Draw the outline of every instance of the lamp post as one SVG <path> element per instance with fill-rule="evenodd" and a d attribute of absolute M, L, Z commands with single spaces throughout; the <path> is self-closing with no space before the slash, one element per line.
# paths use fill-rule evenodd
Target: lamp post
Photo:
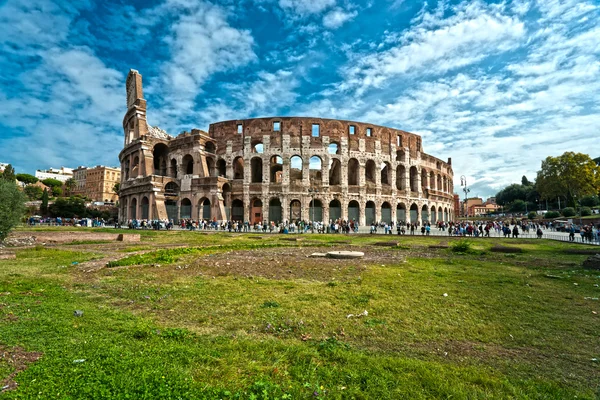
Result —
<path fill-rule="evenodd" d="M 470 190 L 467 186 L 467 181 L 465 176 L 463 174 L 460 179 L 461 179 L 461 185 L 465 194 L 465 199 L 464 203 L 465 211 L 466 222 L 468 222 L 468 204 L 467 197 Z"/>
<path fill-rule="evenodd" d="M 312 202 L 311 200 L 312 208 L 312 216 L 311 218 L 312 222 L 311 223 L 312 231 L 314 234 L 314 227 L 315 219 L 314 221 L 315 215 L 315 200 L 314 202 L 315 197 L 318 193 L 318 189 L 316 188 L 312 188 L 312 187 L 308 189 L 308 191 L 311 196 Z"/>

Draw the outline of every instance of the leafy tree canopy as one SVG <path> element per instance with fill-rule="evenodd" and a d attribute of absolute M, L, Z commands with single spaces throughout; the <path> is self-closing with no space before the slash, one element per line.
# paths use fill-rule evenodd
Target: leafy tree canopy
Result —
<path fill-rule="evenodd" d="M 48 209 L 48 205 L 49 195 L 47 190 L 46 187 L 43 191 L 41 199 L 42 202 L 40 207 L 40 211 L 44 217 L 45 216 L 48 215 L 49 210 Z"/>
<path fill-rule="evenodd" d="M 62 187 L 63 183 L 59 180 L 52 178 L 49 178 L 42 180 L 42 183 L 47 186 L 53 188 L 58 187 Z"/>
<path fill-rule="evenodd" d="M 33 184 L 37 182 L 38 182 L 39 179 L 32 175 L 23 173 L 20 173 L 16 175 L 16 178 L 17 180 L 26 184 Z"/>
<path fill-rule="evenodd" d="M 593 195 L 591 196 L 585 196 L 581 198 L 580 202 L 582 206 L 593 207 L 600 205 L 600 199 L 597 195 Z"/>
<path fill-rule="evenodd" d="M 597 194 L 600 188 L 600 166 L 586 154 L 570 152 L 566 152 L 562 155 L 557 157 L 547 157 L 542 163 L 541 170 L 537 173 L 536 187 L 542 198 L 551 200 L 559 196 L 566 197 L 568 204 L 575 204 L 574 199 Z"/>
<path fill-rule="evenodd" d="M 1 174 L 0 172 L 0 178 L 6 181 L 10 182 L 14 182 L 16 178 L 14 169 L 11 164 L 8 164 L 5 169 Z"/>
<path fill-rule="evenodd" d="M 533 185 L 533 182 L 530 182 L 526 176 L 525 175 L 522 177 L 521 184 L 524 186 L 529 186 Z"/>
<path fill-rule="evenodd" d="M 82 199 L 74 197 L 69 198 L 57 198 L 53 205 L 49 205 L 49 212 L 52 217 L 64 217 L 68 218 L 79 217 L 86 217 L 86 209 L 84 201 Z"/>
<path fill-rule="evenodd" d="M 25 208 L 24 204 L 25 198 L 24 194 L 20 191 L 14 181 L 7 181 L 3 179 L 0 179 L 0 241 L 6 237 L 10 231 L 21 219 L 24 214 Z"/>
<path fill-rule="evenodd" d="M 41 188 L 37 186 L 30 185 L 30 186 L 25 187 L 24 192 L 26 196 L 27 196 L 29 200 L 38 200 L 42 198 L 43 192 L 42 188 Z"/>

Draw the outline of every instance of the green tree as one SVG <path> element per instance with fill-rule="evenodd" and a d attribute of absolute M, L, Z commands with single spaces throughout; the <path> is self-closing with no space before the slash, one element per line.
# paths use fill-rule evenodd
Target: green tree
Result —
<path fill-rule="evenodd" d="M 592 212 L 590 207 L 582 207 L 581 210 L 580 215 L 583 216 L 589 216 L 593 213 Z"/>
<path fill-rule="evenodd" d="M 531 186 L 526 186 L 518 184 L 511 184 L 497 193 L 496 196 L 496 202 L 500 205 L 509 205 L 515 201 L 518 200 L 526 201 L 530 193 L 534 188 Z"/>
<path fill-rule="evenodd" d="M 527 218 L 530 219 L 535 219 L 537 215 L 536 212 L 532 211 L 528 213 Z"/>
<path fill-rule="evenodd" d="M 510 207 L 510 211 L 515 212 L 521 212 L 526 211 L 526 202 L 520 199 L 518 199 L 513 202 L 512 202 Z"/>
<path fill-rule="evenodd" d="M 86 217 L 86 209 L 84 201 L 82 199 L 75 197 L 71 197 L 69 198 L 57 198 L 55 202 L 49 208 L 50 215 L 53 217 L 63 217 L 67 218 L 80 217 Z"/>
<path fill-rule="evenodd" d="M 52 178 L 47 178 L 43 180 L 42 179 L 42 183 L 47 186 L 51 188 L 58 187 L 62 187 L 63 184 L 64 183 L 59 180 Z"/>
<path fill-rule="evenodd" d="M 43 191 L 40 187 L 31 185 L 24 187 L 24 192 L 26 196 L 27 196 L 29 200 L 38 200 L 42 197 L 43 193 Z"/>
<path fill-rule="evenodd" d="M 63 191 L 62 187 L 54 187 L 53 186 L 52 191 L 53 196 L 58 197 L 62 196 L 63 195 Z"/>
<path fill-rule="evenodd" d="M 592 160 L 595 162 L 596 162 L 597 165 L 600 166 L 600 157 L 598 157 Z"/>
<path fill-rule="evenodd" d="M 39 181 L 39 179 L 32 175 L 23 173 L 20 173 L 16 175 L 16 178 L 17 180 L 26 184 L 33 184 Z"/>
<path fill-rule="evenodd" d="M 113 192 L 118 195 L 120 190 L 120 183 L 118 182 L 114 184 L 113 188 Z"/>
<path fill-rule="evenodd" d="M 566 152 L 562 155 L 557 157 L 548 157 L 542 161 L 541 170 L 537 173 L 536 187 L 542 199 L 552 200 L 559 196 L 565 196 L 568 204 L 575 205 L 575 198 L 580 198 L 584 196 L 597 194 L 600 188 L 600 167 L 586 154 L 570 152 Z"/>
<path fill-rule="evenodd" d="M 576 215 L 576 212 L 574 208 L 572 207 L 567 207 L 562 210 L 562 215 L 565 217 L 572 217 Z"/>
<path fill-rule="evenodd" d="M 597 195 L 593 195 L 591 196 L 585 196 L 581 198 L 580 203 L 582 206 L 593 207 L 600 205 L 600 199 Z"/>
<path fill-rule="evenodd" d="M 49 198 L 48 189 L 44 188 L 41 199 L 42 202 L 40 206 L 40 211 L 43 216 L 47 216 L 49 211 L 48 206 L 48 202 Z"/>
<path fill-rule="evenodd" d="M 523 177 L 522 175 L 521 184 L 523 186 L 529 186 L 533 185 L 533 183 L 529 181 L 527 177 L 524 175 Z"/>
<path fill-rule="evenodd" d="M 66 180 L 64 185 L 65 187 L 67 196 L 71 196 L 72 195 L 72 191 L 77 187 L 77 182 L 74 178 L 70 178 Z"/>
<path fill-rule="evenodd" d="M 7 181 L 3 179 L 0 179 L 0 241 L 4 240 L 8 235 L 11 229 L 18 224 L 23 216 L 25 209 L 24 203 L 25 201 L 25 196 L 18 188 L 14 181 Z"/>
<path fill-rule="evenodd" d="M 16 178 L 15 173 L 15 171 L 11 164 L 8 164 L 1 175 L 0 176 L 3 180 L 10 182 L 14 182 Z"/>
<path fill-rule="evenodd" d="M 544 218 L 548 218 L 548 219 L 552 218 L 556 218 L 560 217 L 560 213 L 557 211 L 547 211 L 549 212 L 545 213 Z"/>

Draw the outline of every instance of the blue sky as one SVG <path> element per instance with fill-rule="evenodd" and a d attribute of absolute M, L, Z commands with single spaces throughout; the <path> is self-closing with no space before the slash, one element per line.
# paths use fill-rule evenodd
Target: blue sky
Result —
<path fill-rule="evenodd" d="M 452 157 L 456 189 L 462 174 L 467 176 L 472 195 L 491 196 L 506 184 L 518 182 L 524 173 L 533 180 L 543 158 L 572 150 L 600 157 L 600 2 L 596 0 L 431 1 L 387 0 L 247 0 L 214 2 L 185 0 L 120 1 L 114 0 L 0 0 L 0 162 L 10 162 L 20 171 L 32 173 L 39 168 L 86 165 L 118 165 L 117 157 L 123 143 L 121 121 L 126 110 L 125 79 L 130 67 L 143 73 L 149 122 L 175 134 L 221 120 L 280 115 L 314 116 L 365 121 L 422 134 L 424 151 L 443 159 Z"/>

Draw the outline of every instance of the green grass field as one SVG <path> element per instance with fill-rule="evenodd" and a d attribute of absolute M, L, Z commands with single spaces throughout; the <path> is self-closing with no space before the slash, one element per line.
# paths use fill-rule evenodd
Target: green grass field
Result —
<path fill-rule="evenodd" d="M 121 399 L 438 399 L 594 399 L 600 396 L 600 273 L 580 267 L 586 256 L 565 252 L 588 247 L 543 240 L 514 241 L 473 239 L 467 252 L 451 251 L 456 239 L 441 237 L 402 237 L 323 235 L 303 235 L 301 241 L 282 240 L 282 235 L 201 234 L 196 232 L 147 232 L 140 243 L 85 242 L 17 250 L 17 259 L 0 261 L 0 381 L 11 388 L 0 393 L 0 398 Z M 306 258 L 311 252 L 350 248 L 366 252 L 363 260 L 337 260 Z M 521 253 L 497 253 L 490 250 L 496 243 L 521 248 Z M 400 241 L 400 246 L 372 246 L 384 240 Z M 110 255 L 110 267 L 89 267 L 103 265 Z M 74 317 L 74 309 L 83 311 L 83 317 Z"/>

